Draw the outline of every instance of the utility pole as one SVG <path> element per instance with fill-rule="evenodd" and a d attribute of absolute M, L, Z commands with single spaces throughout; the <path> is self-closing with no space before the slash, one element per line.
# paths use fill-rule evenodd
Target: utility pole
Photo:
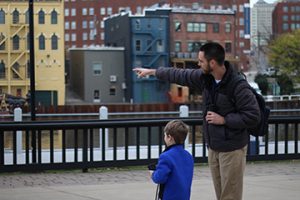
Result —
<path fill-rule="evenodd" d="M 35 103 L 35 60 L 34 41 L 34 5 L 33 1 L 35 0 L 29 0 L 29 29 L 30 49 L 30 100 L 31 116 L 31 120 L 34 121 L 36 120 Z M 32 130 L 32 143 L 31 141 L 32 149 L 32 163 L 36 163 L 36 134 L 35 130 Z"/>

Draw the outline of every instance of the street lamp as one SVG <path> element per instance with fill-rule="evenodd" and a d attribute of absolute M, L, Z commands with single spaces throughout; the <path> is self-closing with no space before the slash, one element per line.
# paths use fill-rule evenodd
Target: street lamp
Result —
<path fill-rule="evenodd" d="M 36 120 L 35 109 L 35 66 L 34 37 L 34 9 L 33 11 L 34 5 L 33 0 L 29 0 L 29 26 L 30 54 L 30 100 L 31 116 L 31 120 L 34 121 Z M 35 130 L 32 130 L 32 143 L 31 141 L 32 149 L 32 163 L 36 163 L 36 134 Z"/>
<path fill-rule="evenodd" d="M 34 11 L 33 7 L 34 3 L 32 2 L 35 0 L 29 0 L 29 37 L 30 43 L 29 41 L 30 47 L 30 98 L 31 116 L 31 120 L 34 121 L 35 121 L 36 117 L 35 108 L 35 61 L 34 42 Z"/>

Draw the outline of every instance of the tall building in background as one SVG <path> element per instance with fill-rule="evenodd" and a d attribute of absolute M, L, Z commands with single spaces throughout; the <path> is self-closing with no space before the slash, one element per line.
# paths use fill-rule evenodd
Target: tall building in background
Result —
<path fill-rule="evenodd" d="M 266 47 L 268 44 L 270 40 L 273 35 L 272 26 L 272 15 L 275 5 L 276 4 L 271 4 L 267 3 L 263 0 L 259 0 L 256 4 L 254 4 L 252 9 L 251 10 L 251 48 L 252 52 L 250 62 L 251 62 L 252 70 L 255 71 L 262 73 L 267 70 L 268 66 L 268 62 L 266 53 L 267 49 Z"/>
<path fill-rule="evenodd" d="M 261 45 L 267 45 L 269 40 L 272 35 L 272 13 L 274 9 L 275 5 L 276 4 L 271 4 L 267 3 L 263 0 L 259 0 L 256 4 L 254 4 L 252 9 L 251 10 L 251 45 L 253 45 L 257 47 Z"/>
<path fill-rule="evenodd" d="M 63 1 L 59 0 L 40 0 L 34 2 L 34 19 L 35 69 L 35 77 L 36 99 L 37 105 L 64 105 L 65 101 L 65 89 L 64 66 L 65 59 L 64 52 L 64 10 Z M 25 97 L 30 89 L 29 50 L 29 22 L 28 1 L 20 0 L 2 0 L 0 3 L 0 93 L 8 93 L 17 96 Z"/>
<path fill-rule="evenodd" d="M 283 33 L 287 33 L 297 29 L 300 29 L 300 1 L 298 0 L 284 0 L 286 1 L 279 2 L 276 6 L 273 13 L 273 32 L 275 37 Z"/>
<path fill-rule="evenodd" d="M 235 38 L 232 48 L 236 50 L 236 59 L 240 61 L 237 63 L 239 69 L 246 71 L 249 67 L 250 41 L 250 7 L 249 0 L 203 0 L 199 1 L 193 0 L 156 0 L 138 1 L 122 0 L 124 1 L 116 0 L 92 0 L 88 1 L 76 0 L 65 0 L 65 39 L 66 49 L 73 47 L 86 47 L 92 45 L 104 45 L 104 41 L 105 37 L 104 32 L 104 19 L 113 14 L 119 13 L 122 11 L 131 11 L 132 14 L 143 14 L 143 9 L 157 3 L 161 4 L 168 4 L 172 7 L 178 7 L 182 6 L 192 8 L 199 8 L 211 10 L 232 10 L 235 12 L 236 20 Z"/>

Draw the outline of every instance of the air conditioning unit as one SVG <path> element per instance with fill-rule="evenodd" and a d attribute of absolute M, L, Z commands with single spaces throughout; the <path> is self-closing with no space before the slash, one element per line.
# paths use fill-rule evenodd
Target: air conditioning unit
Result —
<path fill-rule="evenodd" d="M 110 78 L 110 82 L 116 82 L 117 80 L 117 76 L 115 75 L 111 75 Z"/>

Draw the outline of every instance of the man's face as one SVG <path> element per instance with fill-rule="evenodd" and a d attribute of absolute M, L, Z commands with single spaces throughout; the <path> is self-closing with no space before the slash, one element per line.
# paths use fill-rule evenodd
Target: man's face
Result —
<path fill-rule="evenodd" d="M 212 71 L 209 63 L 205 57 L 204 58 L 204 53 L 203 51 L 199 51 L 198 58 L 198 66 L 202 69 L 205 74 L 208 74 Z"/>

